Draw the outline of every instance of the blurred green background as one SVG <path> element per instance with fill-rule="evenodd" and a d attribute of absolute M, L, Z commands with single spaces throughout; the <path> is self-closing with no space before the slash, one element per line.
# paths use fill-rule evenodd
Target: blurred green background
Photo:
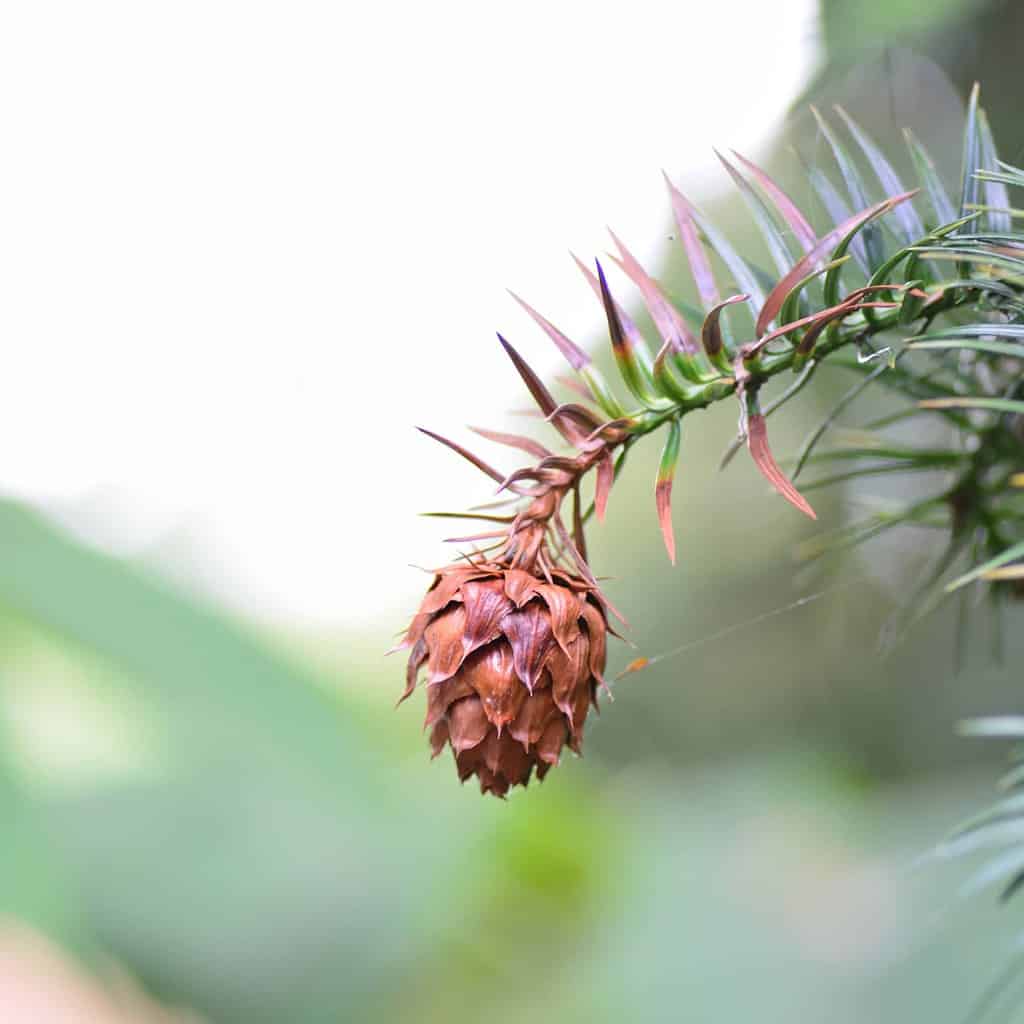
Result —
<path fill-rule="evenodd" d="M 591 561 L 610 577 L 609 595 L 634 623 L 630 639 L 644 655 L 691 646 L 622 684 L 589 729 L 585 760 L 565 764 L 544 784 L 501 804 L 459 786 L 447 755 L 429 764 L 415 700 L 394 713 L 403 665 L 380 657 L 399 621 L 351 636 L 273 633 L 238 620 L 139 567 L 87 549 L 36 511 L 8 502 L 0 505 L 0 835 L 0 907 L 8 958 L 25 937 L 10 921 L 39 930 L 115 991 L 126 974 L 164 1006 L 181 1006 L 220 1024 L 341 1021 L 794 1021 L 958 1021 L 1001 961 L 1019 910 L 1000 910 L 992 893 L 965 899 L 968 864 L 917 864 L 927 847 L 988 800 L 1002 750 L 954 735 L 961 716 L 1021 710 L 1024 608 L 1009 609 L 1004 660 L 993 657 L 989 609 L 974 609 L 959 672 L 954 655 L 957 609 L 943 607 L 884 653 L 879 640 L 902 595 L 927 569 L 935 538 L 926 531 L 893 533 L 859 550 L 808 563 L 795 556 L 822 529 L 801 523 L 738 464 L 719 476 L 716 459 L 736 430 L 731 407 L 687 420 L 675 512 L 681 566 L 670 570 L 661 551 L 650 494 L 657 452 L 640 450 L 611 498 L 608 525 L 591 533 Z M 822 13 L 822 65 L 769 166 L 798 192 L 799 167 L 788 147 L 817 160 L 804 102 L 842 102 L 894 152 L 909 121 L 956 180 L 962 96 L 978 76 L 1006 158 L 1020 157 L 1024 134 L 1017 110 L 1024 7 L 1016 3 L 825 0 Z M 775 451 L 790 453 L 850 381 L 829 370 L 775 425 Z M 918 481 L 853 486 L 816 495 L 822 522 L 836 525 L 927 485 Z M 884 394 L 867 394 L 843 422 L 852 425 L 892 408 Z M 734 198 L 711 207 L 738 241 L 748 229 Z M 163 1019 L 139 1000 L 125 1019 Z M 663 274 L 684 292 L 681 263 L 671 260 Z M 613 672 L 636 653 L 620 644 L 611 652 Z"/>

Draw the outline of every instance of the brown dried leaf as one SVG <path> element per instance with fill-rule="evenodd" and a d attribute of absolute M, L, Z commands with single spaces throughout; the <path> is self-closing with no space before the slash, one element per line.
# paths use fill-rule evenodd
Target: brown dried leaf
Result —
<path fill-rule="evenodd" d="M 747 430 L 748 447 L 757 467 L 764 477 L 770 482 L 777 492 L 795 507 L 812 519 L 817 519 L 816 514 L 811 506 L 779 468 L 768 445 L 765 418 L 762 414 L 748 415 Z"/>

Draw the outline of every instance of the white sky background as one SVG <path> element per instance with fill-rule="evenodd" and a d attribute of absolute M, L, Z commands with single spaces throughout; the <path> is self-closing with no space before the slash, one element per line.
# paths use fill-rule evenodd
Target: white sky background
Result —
<path fill-rule="evenodd" d="M 560 370 L 558 357 L 503 290 L 511 286 L 579 341 L 593 336 L 601 314 L 566 250 L 588 258 L 605 251 L 610 223 L 643 262 L 658 263 L 670 215 L 659 169 L 699 196 L 714 182 L 712 144 L 757 155 L 816 62 L 816 0 L 594 3 L 138 3 L 34 3 L 6 4 L 0 19 L 0 344 L 0 492 L 39 503 L 98 545 L 153 560 L 259 616 L 352 627 L 413 605 L 424 581 L 406 563 L 435 564 L 446 527 L 414 513 L 486 501 L 490 482 L 412 429 L 417 422 L 468 442 L 465 422 L 501 426 L 503 409 L 525 405 L 521 387 L 493 338 L 498 328 L 543 372 Z M 502 466 L 515 461 L 481 440 L 473 446 Z"/>

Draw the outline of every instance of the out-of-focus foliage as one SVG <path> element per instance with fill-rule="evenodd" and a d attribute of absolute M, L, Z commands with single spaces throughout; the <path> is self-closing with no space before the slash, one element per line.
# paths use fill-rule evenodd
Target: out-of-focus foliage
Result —
<path fill-rule="evenodd" d="M 239 625 L 137 570 L 86 550 L 17 506 L 0 507 L 0 598 L 4 612 L 4 688 L 9 712 L 36 746 L 19 749 L 28 779 L 6 770 L 2 778 L 4 912 L 43 929 L 88 959 L 112 952 L 158 992 L 199 1007 L 217 1020 L 335 1020 L 340 1007 L 367 1018 L 394 986 L 387 980 L 398 970 L 415 977 L 427 967 L 423 951 L 445 947 L 458 957 L 477 956 L 484 971 L 501 969 L 501 953 L 473 937 L 492 932 L 531 945 L 538 915 L 552 915 L 551 928 L 577 927 L 615 863 L 616 842 L 564 792 L 525 806 L 517 818 L 498 819 L 474 801 L 457 808 L 448 792 L 432 798 L 424 772 L 395 772 L 402 751 L 373 723 L 391 703 L 373 697 L 371 713 L 327 688 L 327 680 L 268 646 Z M 60 762 L 79 723 L 115 711 L 78 765 Z M 114 753 L 135 752 L 90 780 L 88 770 L 102 760 L 104 740 Z M 489 890 L 491 871 L 499 872 L 504 886 Z"/>
<path fill-rule="evenodd" d="M 723 1019 L 750 1011 L 750 993 L 723 982 L 732 970 L 758 977 L 756 1002 L 764 1019 L 789 1019 L 798 1006 L 816 1016 L 843 992 L 853 1022 L 867 1006 L 913 1006 L 913 977 L 929 976 L 932 952 L 907 975 L 889 970 L 888 955 L 902 951 L 920 907 L 933 904 L 938 877 L 908 887 L 901 865 L 972 792 L 971 783 L 876 792 L 830 754 L 763 752 L 725 767 L 675 773 L 637 756 L 625 772 L 604 759 L 563 768 L 560 779 L 497 807 L 454 785 L 448 769 L 427 770 L 417 736 L 403 738 L 381 694 L 391 673 L 378 673 L 380 689 L 325 691 L 326 679 L 217 613 L 129 566 L 86 550 L 30 513 L 9 504 L 0 511 L 6 709 L 24 736 L 15 746 L 20 779 L 4 775 L 4 911 L 51 934 L 106 978 L 111 955 L 159 996 L 223 1022 L 435 1019 L 620 1020 L 641 1002 L 647 1020 L 676 1020 L 680 998 Z M 956 974 L 928 989 L 925 1007 L 956 997 Z M 93 737 L 77 765 L 67 759 L 77 726 Z M 618 719 L 635 712 L 624 692 Z"/>
<path fill-rule="evenodd" d="M 936 91 L 943 92 L 943 85 L 932 78 L 908 79 L 900 72 L 907 53 L 933 61 L 964 98 L 975 80 L 983 79 L 990 114 L 1008 159 L 1017 163 L 1024 140 L 1024 130 L 1017 115 L 1019 88 L 1018 45 L 1024 31 L 1024 6 L 1016 0 L 936 0 L 926 3 L 915 0 L 822 0 L 821 41 L 828 58 L 817 76 L 794 109 L 837 91 L 857 91 L 872 82 L 877 90 L 879 104 L 890 115 L 895 108 L 918 124 L 917 110 L 931 105 Z"/>
<path fill-rule="evenodd" d="M 868 52 L 883 47 L 897 45 L 913 46 L 927 40 L 928 36 L 947 30 L 953 25 L 969 25 L 989 8 L 999 5 L 987 0 L 938 0 L 925 4 L 912 0 L 823 0 L 821 18 L 822 40 L 831 61 L 848 61 L 861 58 Z"/>

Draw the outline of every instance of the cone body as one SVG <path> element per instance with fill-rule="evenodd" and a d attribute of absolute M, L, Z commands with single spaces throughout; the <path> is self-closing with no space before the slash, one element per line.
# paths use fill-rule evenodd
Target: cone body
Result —
<path fill-rule="evenodd" d="M 596 692 L 605 664 L 607 621 L 600 599 L 585 581 L 556 569 L 549 580 L 498 564 L 479 566 L 455 566 L 439 571 L 409 629 L 405 643 L 411 648 L 404 699 L 414 691 L 421 669 L 426 668 L 427 720 L 434 757 L 450 745 L 461 781 L 476 774 L 482 790 L 503 797 L 512 785 L 527 785 L 534 771 L 541 780 L 558 761 L 564 744 L 578 754 L 589 706 L 597 704 Z"/>

